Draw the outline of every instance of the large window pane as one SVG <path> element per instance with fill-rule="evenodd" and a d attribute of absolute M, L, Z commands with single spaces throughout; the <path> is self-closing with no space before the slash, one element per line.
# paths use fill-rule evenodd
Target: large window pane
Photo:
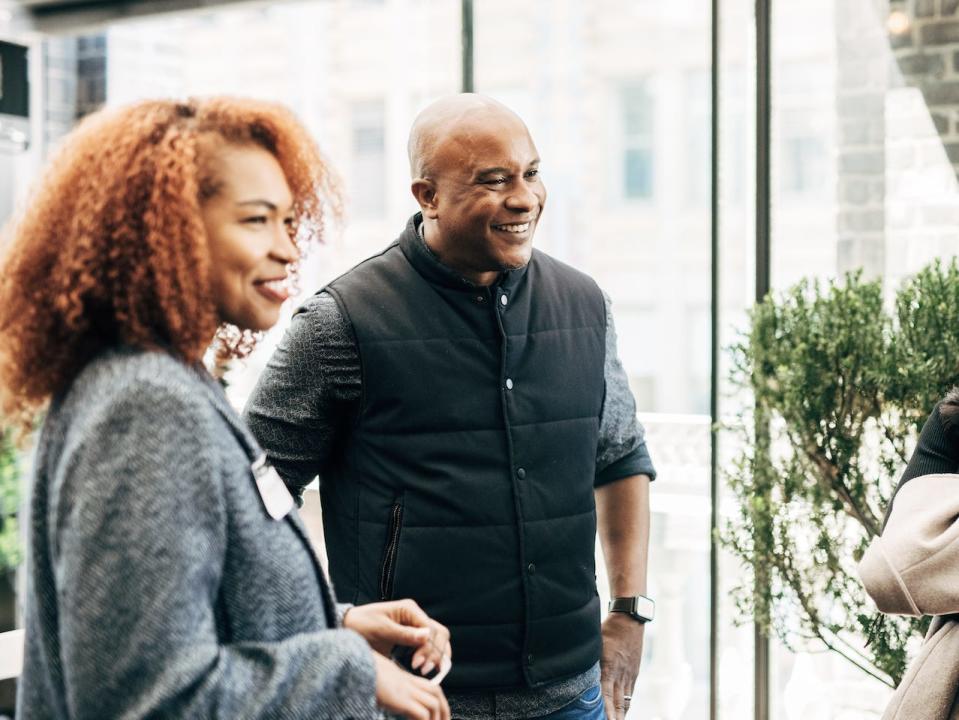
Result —
<path fill-rule="evenodd" d="M 709 90 L 709 4 L 700 0 L 678 0 L 671 3 L 557 0 L 517 3 L 506 0 L 475 2 L 476 88 L 512 106 L 527 121 L 543 160 L 541 174 L 550 194 L 536 246 L 591 274 L 612 297 L 621 357 L 647 430 L 650 450 L 660 475 L 653 490 L 649 593 L 657 600 L 657 620 L 647 628 L 645 658 L 630 717 L 702 720 L 708 711 L 709 612 L 709 374 Z M 603 571 L 598 581 L 602 597 L 608 595 Z"/>
<path fill-rule="evenodd" d="M 655 140 L 653 123 L 654 111 L 654 103 L 644 82 L 633 82 L 623 86 L 620 91 L 620 122 L 619 137 L 623 167 L 621 186 L 623 198 L 629 200 L 652 197 L 654 188 L 654 154 Z"/>
<path fill-rule="evenodd" d="M 959 245 L 959 186 L 956 179 L 955 108 L 959 103 L 959 90 L 950 78 L 956 67 L 955 48 L 956 2 L 877 2 L 873 0 L 815 0 L 805 3 L 773 3 L 773 183 L 773 286 L 782 290 L 804 277 L 830 279 L 860 268 L 868 278 L 881 278 L 886 298 L 891 299 L 904 279 L 937 257 L 953 258 Z M 834 653 L 821 654 L 822 647 L 798 645 L 795 653 L 780 648 L 774 654 L 773 693 L 776 718 L 878 718 L 891 691 Z"/>
<path fill-rule="evenodd" d="M 719 74 L 719 104 L 717 109 L 720 132 L 718 146 L 719 305 L 717 318 L 720 349 L 718 374 L 719 420 L 726 430 L 719 434 L 718 465 L 720 469 L 719 528 L 725 535 L 728 522 L 737 516 L 739 499 L 730 492 L 724 481 L 742 447 L 743 438 L 739 431 L 743 413 L 748 414 L 753 398 L 730 385 L 731 357 L 728 349 L 736 343 L 746 322 L 746 311 L 753 303 L 755 292 L 755 191 L 756 81 L 754 3 L 750 0 L 724 0 L 720 3 Z M 737 558 L 722 549 L 719 555 L 719 596 L 718 655 L 718 712 L 720 720 L 738 720 L 754 717 L 754 643 L 752 619 L 737 608 L 734 591 L 749 583 Z"/>

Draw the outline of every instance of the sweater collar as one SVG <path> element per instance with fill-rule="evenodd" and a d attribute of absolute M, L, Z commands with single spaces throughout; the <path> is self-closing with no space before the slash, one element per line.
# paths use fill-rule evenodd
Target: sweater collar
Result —
<path fill-rule="evenodd" d="M 419 234 L 419 228 L 423 221 L 422 213 L 417 212 L 410 219 L 397 241 L 406 258 L 421 275 L 430 282 L 464 292 L 475 292 L 479 286 L 442 263 Z M 517 286 L 524 277 L 529 265 L 520 268 L 503 271 L 492 287 L 510 290 Z"/>
<path fill-rule="evenodd" d="M 202 365 L 192 367 L 201 382 L 208 399 L 218 413 L 230 427 L 242 448 L 252 462 L 259 460 L 265 453 L 250 432 L 237 412 L 230 403 L 220 382 L 213 378 Z"/>

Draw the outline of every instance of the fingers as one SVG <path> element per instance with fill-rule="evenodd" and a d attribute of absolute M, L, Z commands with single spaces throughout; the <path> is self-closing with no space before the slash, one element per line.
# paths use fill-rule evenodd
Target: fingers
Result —
<path fill-rule="evenodd" d="M 613 708 L 615 720 L 624 720 L 629 709 L 630 700 L 628 700 L 622 686 L 617 685 L 613 694 Z"/>
<path fill-rule="evenodd" d="M 381 654 L 388 655 L 394 645 L 402 645 L 420 650 L 412 659 L 414 668 L 428 666 L 431 661 L 434 668 L 440 666 L 444 654 L 449 658 L 451 654 L 448 629 L 428 616 L 414 600 L 403 600 L 374 603 L 351 609 L 344 618 L 344 626 L 357 631 Z"/>
<path fill-rule="evenodd" d="M 428 627 L 431 621 L 429 617 L 415 601 L 411 599 L 404 599 L 402 600 L 394 601 L 397 612 L 397 620 L 403 624 L 418 627 Z"/>
<path fill-rule="evenodd" d="M 628 709 L 628 703 L 625 699 L 625 685 L 603 676 L 601 682 L 601 686 L 607 720 L 624 720 L 626 712 Z"/>
<path fill-rule="evenodd" d="M 433 685 L 438 690 L 441 701 L 441 720 L 451 720 L 451 710 L 444 692 L 437 686 Z"/>
<path fill-rule="evenodd" d="M 429 712 L 429 720 L 449 720 L 450 714 L 448 704 L 444 696 L 437 686 L 431 685 L 427 688 L 418 688 L 415 692 L 415 700 Z"/>
<path fill-rule="evenodd" d="M 607 720 L 617 720 L 614 707 L 614 698 L 611 689 L 608 693 L 606 686 L 604 684 L 603 691 L 604 707 Z"/>
<path fill-rule="evenodd" d="M 376 699 L 379 706 L 391 713 L 398 714 L 410 720 L 450 720 L 450 712 L 448 704 L 440 687 L 422 678 L 405 672 L 385 659 L 374 657 L 377 673 Z"/>
<path fill-rule="evenodd" d="M 411 717 L 424 720 L 450 720 L 450 710 L 445 696 L 440 688 L 414 676 L 409 676 L 413 682 L 410 687 L 407 706 Z"/>
<path fill-rule="evenodd" d="M 600 685 L 604 703 L 604 708 L 607 720 L 615 720 L 613 708 L 613 683 L 604 667 L 604 670 L 601 675 Z"/>
<path fill-rule="evenodd" d="M 448 657 L 452 657 L 449 641 L 450 637 L 449 631 L 445 626 L 429 617 L 412 598 L 397 601 L 401 615 L 397 619 L 401 624 L 421 628 L 426 628 L 430 631 L 428 638 L 441 654 L 445 653 Z"/>
<path fill-rule="evenodd" d="M 602 690 L 607 720 L 624 720 L 629 710 L 632 698 L 630 694 L 626 692 L 626 686 L 620 683 L 611 683 L 602 682 Z"/>
<path fill-rule="evenodd" d="M 449 664 L 452 657 L 449 630 L 443 625 L 430 618 L 414 600 L 406 599 L 372 604 L 351 609 L 345 617 L 350 621 L 347 626 L 363 635 L 375 650 L 387 657 L 396 644 L 415 649 L 407 667 L 425 676 Z"/>
<path fill-rule="evenodd" d="M 452 659 L 449 629 L 429 617 L 416 602 L 410 599 L 396 601 L 396 621 L 408 627 L 409 631 L 403 635 L 408 639 L 404 643 L 412 646 L 420 645 L 412 657 L 411 667 L 425 676 L 441 666 L 444 658 Z"/>
<path fill-rule="evenodd" d="M 404 625 L 393 620 L 389 620 L 388 629 L 387 631 L 392 642 L 396 644 L 415 647 L 429 644 L 430 640 L 430 629 L 426 627 L 413 627 Z"/>
<path fill-rule="evenodd" d="M 412 665 L 413 669 L 420 669 L 421 673 L 425 675 L 442 666 L 444 655 L 451 660 L 452 654 L 449 629 L 437 622 L 430 620 L 427 637 L 413 656 Z"/>

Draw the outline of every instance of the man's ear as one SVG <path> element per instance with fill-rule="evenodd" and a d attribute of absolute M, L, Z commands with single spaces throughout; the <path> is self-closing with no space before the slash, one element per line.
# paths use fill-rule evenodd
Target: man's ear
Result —
<path fill-rule="evenodd" d="M 419 178 L 414 180 L 411 186 L 411 190 L 414 197 L 421 208 L 424 217 L 435 219 L 438 217 L 436 187 L 432 180 L 425 178 Z"/>

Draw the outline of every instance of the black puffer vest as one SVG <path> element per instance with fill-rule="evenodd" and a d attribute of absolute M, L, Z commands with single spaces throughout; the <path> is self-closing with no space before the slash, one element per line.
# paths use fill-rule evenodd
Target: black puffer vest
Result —
<path fill-rule="evenodd" d="M 594 575 L 595 513 L 593 493 L 599 421 L 604 394 L 605 308 L 602 292 L 589 277 L 535 250 L 528 267 L 507 273 L 491 288 L 473 287 L 438 262 L 416 234 L 415 216 L 397 242 L 333 282 L 328 288 L 354 329 L 362 367 L 363 403 L 347 443 L 321 475 L 324 523 L 331 573 L 341 599 L 361 603 L 409 596 L 452 631 L 453 671 L 443 685 L 450 689 L 536 687 L 584 672 L 598 660 L 600 651 L 599 602 Z"/>

